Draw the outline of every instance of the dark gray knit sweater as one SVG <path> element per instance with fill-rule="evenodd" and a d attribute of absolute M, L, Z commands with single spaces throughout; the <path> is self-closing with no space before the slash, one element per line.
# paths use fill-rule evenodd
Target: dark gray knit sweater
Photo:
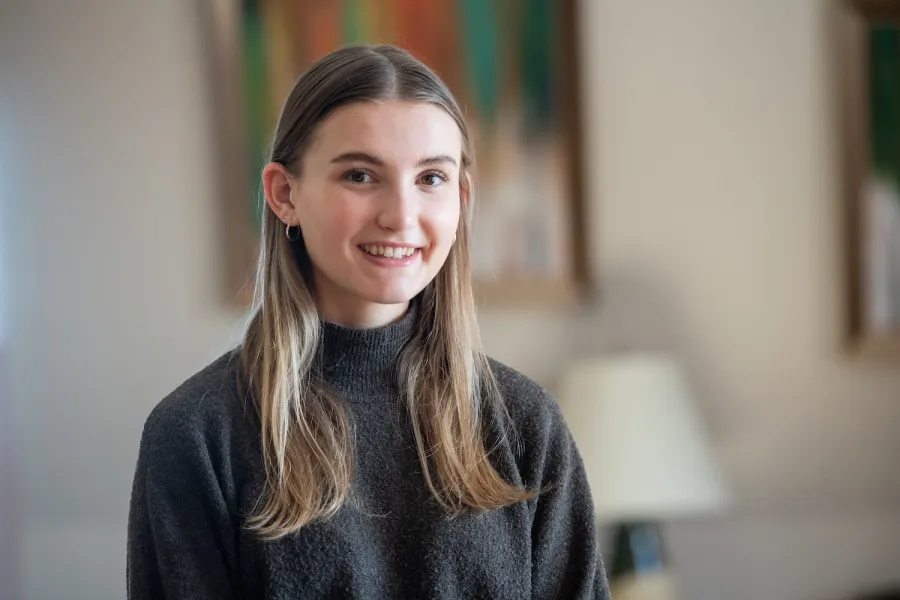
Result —
<path fill-rule="evenodd" d="M 609 599 L 609 593 L 597 545 L 589 490 L 581 460 L 554 400 L 530 379 L 496 362 L 491 364 L 523 448 L 517 453 L 509 437 L 490 457 L 506 480 L 533 488 L 550 488 L 535 499 L 478 515 L 447 518 L 426 489 L 403 406 L 390 376 L 392 363 L 416 324 L 413 310 L 402 321 L 382 328 L 359 330 L 324 324 L 322 361 L 326 379 L 345 398 L 356 431 L 356 468 L 352 494 L 361 502 L 344 506 L 336 516 L 274 542 L 261 541 L 243 527 L 258 498 L 263 474 L 258 429 L 239 396 L 235 377 L 238 355 L 230 352 L 187 381 L 152 410 L 144 428 L 133 487 L 128 530 L 127 582 L 130 599 L 406 599 Z M 502 411 L 486 408 L 486 429 L 497 433 L 503 427 Z"/>

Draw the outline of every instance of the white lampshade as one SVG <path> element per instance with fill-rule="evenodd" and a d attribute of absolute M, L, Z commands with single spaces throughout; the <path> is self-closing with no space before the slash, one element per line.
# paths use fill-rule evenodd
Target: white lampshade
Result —
<path fill-rule="evenodd" d="M 672 360 L 659 356 L 627 355 L 595 358 L 572 366 L 564 376 L 559 397 L 560 405 L 583 459 L 592 491 L 597 517 L 600 522 L 653 520 L 715 512 L 725 508 L 726 496 L 711 454 L 708 442 L 681 372 Z"/>

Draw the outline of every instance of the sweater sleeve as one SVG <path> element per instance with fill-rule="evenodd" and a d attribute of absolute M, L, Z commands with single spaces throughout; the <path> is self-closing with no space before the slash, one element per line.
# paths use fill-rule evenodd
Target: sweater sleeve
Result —
<path fill-rule="evenodd" d="M 235 526 L 232 521 L 216 462 L 223 454 L 195 417 L 170 405 L 161 404 L 151 414 L 144 427 L 132 492 L 128 524 L 127 559 L 127 597 L 132 600 L 229 599 L 237 596 Z"/>
<path fill-rule="evenodd" d="M 533 598 L 542 600 L 551 599 L 610 600 L 610 594 L 602 560 L 600 555 L 591 496 L 583 463 L 571 435 L 555 402 L 547 393 L 543 391 L 547 416 L 543 421 L 545 449 L 538 469 L 541 492 L 535 501 L 534 516 L 532 528 L 532 580 Z"/>

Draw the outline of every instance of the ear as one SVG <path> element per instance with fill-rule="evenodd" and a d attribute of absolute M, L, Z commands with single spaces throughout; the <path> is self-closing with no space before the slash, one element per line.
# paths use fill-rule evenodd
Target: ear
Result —
<path fill-rule="evenodd" d="M 473 180 L 471 175 L 468 171 L 463 173 L 460 182 L 460 199 L 466 209 L 470 209 L 471 207 L 470 203 L 471 201 L 473 185 Z"/>
<path fill-rule="evenodd" d="M 284 224 L 289 226 L 298 225 L 299 221 L 296 209 L 291 199 L 291 188 L 297 184 L 297 180 L 288 171 L 284 165 L 274 162 L 270 162 L 263 168 L 262 177 L 264 192 L 267 204 L 272 211 Z"/>

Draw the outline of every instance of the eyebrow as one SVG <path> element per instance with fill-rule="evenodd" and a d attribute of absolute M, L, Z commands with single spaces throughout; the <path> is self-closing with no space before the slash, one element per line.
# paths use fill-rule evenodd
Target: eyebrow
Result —
<path fill-rule="evenodd" d="M 371 164 L 377 166 L 384 166 L 384 161 L 378 157 L 365 152 L 354 151 L 343 153 L 332 159 L 331 163 L 362 162 Z M 441 164 L 450 164 L 457 166 L 457 161 L 449 155 L 437 155 L 421 159 L 417 162 L 416 167 L 420 167 Z"/>

